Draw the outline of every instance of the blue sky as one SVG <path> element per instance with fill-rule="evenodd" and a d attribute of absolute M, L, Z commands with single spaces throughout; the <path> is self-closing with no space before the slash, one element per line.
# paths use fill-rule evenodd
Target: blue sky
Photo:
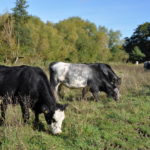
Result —
<path fill-rule="evenodd" d="M 114 31 L 118 30 L 122 33 L 122 37 L 130 37 L 133 33 L 137 26 L 146 22 L 150 22 L 150 0 L 27 0 L 29 7 L 27 10 L 28 11 L 30 15 L 37 16 L 44 22 L 49 21 L 55 23 L 73 16 L 78 16 L 85 20 L 87 20 L 97 25 L 98 26 L 104 26 L 109 29 L 113 29 Z M 0 14 L 2 14 L 6 12 L 11 12 L 11 7 L 12 9 L 15 5 L 15 1 L 17 0 L 0 0 Z"/>

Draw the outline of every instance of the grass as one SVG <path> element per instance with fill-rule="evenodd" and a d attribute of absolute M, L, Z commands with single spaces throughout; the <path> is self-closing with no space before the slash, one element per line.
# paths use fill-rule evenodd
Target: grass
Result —
<path fill-rule="evenodd" d="M 40 127 L 40 130 L 35 129 L 32 124 L 34 117 L 32 113 L 31 114 L 30 124 L 24 125 L 23 126 L 21 114 L 19 106 L 13 107 L 10 105 L 8 109 L 7 114 L 6 124 L 0 127 L 0 149 L 3 150 L 149 150 L 150 148 L 150 72 L 143 70 L 142 66 L 126 65 L 114 65 L 113 67 L 118 74 L 122 77 L 121 94 L 122 96 L 120 101 L 116 102 L 111 99 L 109 99 L 103 94 L 100 95 L 100 101 L 98 102 L 93 101 L 90 97 L 90 94 L 88 94 L 88 101 L 80 101 L 79 98 L 81 94 L 81 90 L 69 90 L 64 88 L 64 98 L 61 103 L 69 103 L 68 109 L 66 111 L 66 118 L 63 124 L 63 133 L 57 136 L 51 135 L 44 119 L 43 115 L 40 116 L 40 119 L 44 125 Z M 71 99 L 73 101 L 67 101 Z"/>

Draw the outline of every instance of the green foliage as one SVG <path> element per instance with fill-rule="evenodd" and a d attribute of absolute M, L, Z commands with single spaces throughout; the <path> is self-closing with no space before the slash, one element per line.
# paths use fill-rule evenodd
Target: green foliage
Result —
<path fill-rule="evenodd" d="M 111 48 L 112 55 L 110 59 L 111 62 L 117 62 L 121 61 L 122 62 L 126 62 L 127 61 L 129 57 L 127 53 L 126 53 L 122 47 L 123 46 L 115 46 Z"/>
<path fill-rule="evenodd" d="M 119 31 L 108 30 L 107 28 L 99 26 L 98 29 L 95 24 L 84 20 L 79 17 L 72 17 L 59 22 L 56 24 L 49 22 L 45 23 L 38 18 L 39 17 L 29 16 L 27 10 L 28 6 L 26 0 L 16 0 L 16 5 L 13 9 L 13 14 L 4 15 L 0 16 L 0 61 L 6 61 L 10 63 L 17 57 L 24 58 L 20 60 L 23 63 L 35 64 L 37 61 L 42 63 L 46 65 L 47 64 L 52 61 L 82 62 L 84 63 L 91 62 L 97 62 L 104 61 L 102 62 L 111 61 L 124 61 L 124 59 L 127 59 L 126 54 L 122 49 L 118 48 L 114 53 L 112 49 L 117 47 L 121 47 L 121 35 Z M 118 56 L 122 56 L 118 58 Z"/>
<path fill-rule="evenodd" d="M 16 6 L 11 10 L 13 10 L 13 14 L 15 21 L 16 24 L 21 24 L 25 23 L 28 16 L 28 11 L 27 13 L 26 8 L 28 8 L 27 1 L 25 0 L 16 0 Z"/>
<path fill-rule="evenodd" d="M 109 38 L 109 47 L 110 49 L 118 45 L 121 45 L 122 44 L 120 39 L 121 35 L 120 31 L 116 31 L 110 30 L 108 34 Z"/>
<path fill-rule="evenodd" d="M 6 13 L 7 14 L 5 14 L 1 16 L 0 17 L 0 60 L 3 61 L 7 62 L 7 60 L 12 60 L 15 55 L 16 51 L 16 43 L 14 35 L 14 27 L 12 17 L 11 15 Z"/>
<path fill-rule="evenodd" d="M 141 51 L 137 45 L 133 50 L 131 56 L 132 54 L 132 60 L 137 61 L 135 60 L 139 60 L 139 61 L 143 59 L 145 56 L 145 54 L 141 52 Z"/>
<path fill-rule="evenodd" d="M 133 53 L 136 53 L 132 51 L 136 51 L 134 49 L 136 46 L 139 47 L 140 51 L 146 56 L 144 57 L 140 57 L 142 61 L 147 60 L 149 60 L 150 58 L 150 50 L 149 52 L 150 44 L 150 23 L 148 22 L 145 23 L 138 26 L 133 34 L 130 38 L 126 38 L 125 41 L 124 47 L 127 53 L 129 53 L 130 57 L 130 60 L 133 61 L 136 59 L 133 57 Z"/>
<path fill-rule="evenodd" d="M 26 52 L 27 48 L 29 48 L 31 43 L 30 31 L 26 26 L 26 24 L 29 18 L 28 13 L 26 10 L 28 8 L 27 1 L 25 0 L 17 0 L 16 2 L 16 6 L 12 9 L 13 11 L 12 15 L 14 20 L 14 32 L 16 40 L 18 50 L 21 54 L 25 52 L 24 51 Z"/>

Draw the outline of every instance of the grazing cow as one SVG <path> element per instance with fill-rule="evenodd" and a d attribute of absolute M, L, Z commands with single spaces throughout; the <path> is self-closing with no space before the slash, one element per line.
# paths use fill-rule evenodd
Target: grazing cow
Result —
<path fill-rule="evenodd" d="M 144 69 L 147 70 L 145 69 L 150 69 L 150 61 L 146 61 L 145 63 L 144 61 Z"/>
<path fill-rule="evenodd" d="M 54 62 L 49 65 L 50 78 L 50 82 L 53 90 L 54 90 L 54 94 L 57 100 L 58 100 L 58 94 L 57 96 L 59 84 L 63 84 L 67 86 L 67 87 L 74 88 L 83 88 L 82 93 L 82 97 L 84 100 L 84 97 L 88 90 L 89 89 L 93 95 L 97 102 L 98 100 L 98 93 L 99 91 L 103 91 L 107 93 L 108 96 L 112 97 L 116 100 L 118 100 L 120 95 L 119 92 L 119 85 L 121 84 L 121 80 L 114 72 L 109 65 L 100 63 L 82 64 L 76 64 L 60 62 Z"/>
<path fill-rule="evenodd" d="M 50 87 L 49 82 L 46 75 L 45 74 L 41 69 L 37 67 L 25 66 L 26 65 L 20 66 L 16 66 L 12 67 L 4 66 L 0 65 L 0 97 L 2 97 L 1 108 L 1 116 L 4 123 L 5 118 L 5 114 L 7 107 L 7 105 L 12 102 L 11 101 L 19 103 L 21 107 L 23 119 L 25 124 L 29 119 L 29 108 L 32 109 L 35 114 L 35 122 L 39 122 L 39 115 L 40 113 L 44 113 L 44 114 L 47 124 L 51 126 L 52 133 L 55 134 L 61 133 L 61 129 L 62 121 L 63 121 L 65 117 L 64 110 L 65 109 L 67 105 L 57 104 L 55 100 L 55 98 Z"/>

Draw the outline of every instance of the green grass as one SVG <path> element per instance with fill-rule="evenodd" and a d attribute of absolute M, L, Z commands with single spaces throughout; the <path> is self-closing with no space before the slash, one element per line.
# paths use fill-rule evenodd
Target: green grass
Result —
<path fill-rule="evenodd" d="M 121 91 L 122 96 L 120 101 L 116 102 L 111 99 L 108 99 L 104 94 L 100 95 L 100 101 L 96 102 L 90 99 L 90 94 L 88 94 L 88 101 L 80 101 L 78 97 L 81 95 L 81 90 L 72 90 L 64 89 L 65 93 L 65 96 L 61 103 L 69 103 L 68 109 L 66 111 L 66 118 L 63 123 L 63 134 L 55 136 L 50 134 L 44 118 L 41 114 L 40 119 L 42 122 L 44 127 L 41 126 L 40 131 L 34 128 L 32 122 L 34 118 L 32 112 L 31 115 L 30 123 L 23 126 L 21 114 L 19 106 L 15 107 L 9 106 L 7 113 L 7 118 L 5 126 L 0 126 L 0 149 L 3 150 L 150 150 L 150 72 L 144 72 L 141 66 L 114 66 L 115 70 L 119 73 L 123 80 L 122 82 Z M 72 99 L 72 101 L 68 101 L 68 99 Z"/>

